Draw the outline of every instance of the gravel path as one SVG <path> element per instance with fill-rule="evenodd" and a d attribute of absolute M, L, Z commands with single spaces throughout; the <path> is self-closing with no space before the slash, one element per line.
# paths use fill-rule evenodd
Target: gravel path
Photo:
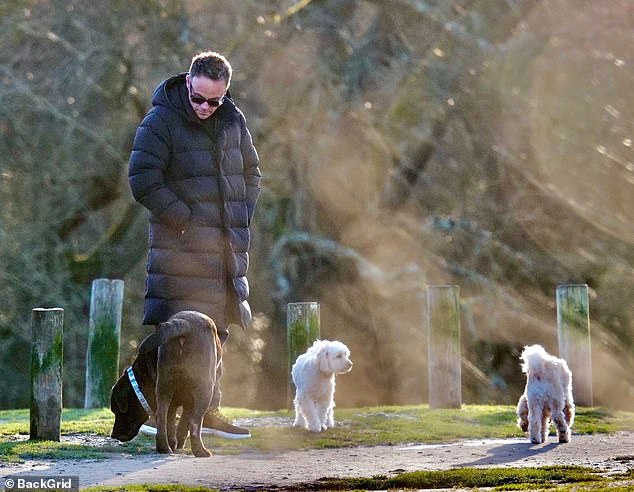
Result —
<path fill-rule="evenodd" d="M 249 452 L 236 455 L 215 455 L 210 458 L 195 458 L 190 455 L 162 455 L 118 456 L 106 461 L 100 460 L 37 462 L 15 465 L 0 464 L 0 477 L 16 474 L 35 475 L 79 475 L 81 486 L 144 483 L 176 483 L 214 487 L 224 490 L 255 490 L 262 488 L 288 487 L 298 483 L 313 482 L 323 477 L 358 477 L 378 475 L 388 475 L 417 470 L 441 470 L 459 467 L 522 467 L 552 465 L 580 465 L 601 469 L 608 473 L 625 471 L 634 468 L 634 432 L 620 432 L 612 435 L 574 435 L 571 444 L 558 444 L 552 435 L 546 444 L 533 445 L 526 439 L 469 440 L 446 444 L 416 444 L 392 446 L 361 447 L 269 453 Z"/>

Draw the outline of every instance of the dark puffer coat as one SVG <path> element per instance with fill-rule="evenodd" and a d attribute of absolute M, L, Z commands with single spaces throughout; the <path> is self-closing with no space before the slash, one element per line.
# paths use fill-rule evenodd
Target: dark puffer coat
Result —
<path fill-rule="evenodd" d="M 247 300 L 249 291 L 246 277 L 250 237 L 249 226 L 259 194 L 261 177 L 258 159 L 244 116 L 228 94 L 221 106 L 206 120 L 199 120 L 189 102 L 183 73 L 165 81 L 154 91 L 151 109 L 137 129 L 129 164 L 129 181 L 134 198 L 150 211 L 150 222 L 144 316 L 144 324 L 159 324 L 181 310 L 197 310 L 213 318 L 222 332 L 232 322 L 246 327 L 252 317 Z"/>

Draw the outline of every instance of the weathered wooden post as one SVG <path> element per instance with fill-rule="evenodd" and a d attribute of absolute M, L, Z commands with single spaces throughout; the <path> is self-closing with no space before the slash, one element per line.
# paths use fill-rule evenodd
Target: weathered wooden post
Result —
<path fill-rule="evenodd" d="M 429 285 L 427 289 L 428 335 L 428 352 L 429 404 L 431 408 L 460 408 L 462 403 L 461 394 L 461 340 L 459 300 L 459 286 L 453 285 Z"/>
<path fill-rule="evenodd" d="M 568 284 L 558 286 L 556 292 L 558 340 L 560 357 L 566 360 L 573 374 L 573 393 L 576 404 L 582 406 L 593 406 L 592 370 L 588 288 L 587 284 Z"/>
<path fill-rule="evenodd" d="M 100 408 L 109 406 L 111 389 L 116 382 L 118 376 L 119 354 L 124 285 L 124 280 L 96 279 L 92 284 L 88 341 L 86 360 L 86 371 L 85 408 Z"/>
<path fill-rule="evenodd" d="M 290 407 L 294 398 L 294 385 L 292 381 L 291 373 L 292 367 L 298 356 L 305 352 L 314 341 L 320 338 L 320 307 L 318 302 L 297 302 L 297 303 L 287 303 L 287 349 L 288 353 L 287 396 L 287 404 Z"/>
<path fill-rule="evenodd" d="M 60 441 L 61 437 L 63 361 L 63 318 L 64 310 L 60 308 L 47 309 L 43 308 L 34 308 L 32 312 L 31 332 L 32 337 L 31 360 L 31 390 L 30 413 L 30 439 Z"/>

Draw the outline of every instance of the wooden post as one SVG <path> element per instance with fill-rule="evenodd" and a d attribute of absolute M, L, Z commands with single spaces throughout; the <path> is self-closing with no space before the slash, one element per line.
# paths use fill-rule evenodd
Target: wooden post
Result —
<path fill-rule="evenodd" d="M 287 396 L 287 404 L 291 408 L 295 393 L 291 375 L 292 367 L 298 356 L 302 354 L 312 345 L 314 341 L 320 338 L 320 308 L 319 303 L 314 302 L 287 303 L 287 349 L 288 353 Z"/>
<path fill-rule="evenodd" d="M 593 406 L 591 346 L 589 314 L 588 285 L 584 284 L 570 284 L 566 285 L 559 285 L 556 290 L 557 322 L 559 349 L 560 357 L 566 360 L 573 374 L 573 393 L 576 404 L 582 406 Z"/>
<path fill-rule="evenodd" d="M 454 285 L 436 285 L 427 287 L 428 331 L 428 352 L 429 404 L 431 408 L 460 408 L 462 403 L 461 394 L 461 352 L 460 329 L 459 287 Z"/>
<path fill-rule="evenodd" d="M 110 396 L 112 387 L 116 382 L 118 376 L 119 354 L 123 300 L 124 284 L 123 280 L 95 279 L 92 284 L 88 342 L 86 360 L 85 408 L 101 408 L 110 406 Z"/>
<path fill-rule="evenodd" d="M 45 309 L 36 307 L 32 312 L 31 332 L 32 337 L 31 360 L 31 390 L 30 413 L 30 440 L 41 440 L 60 441 L 61 437 L 63 361 L 63 318 L 64 310 L 60 308 Z"/>

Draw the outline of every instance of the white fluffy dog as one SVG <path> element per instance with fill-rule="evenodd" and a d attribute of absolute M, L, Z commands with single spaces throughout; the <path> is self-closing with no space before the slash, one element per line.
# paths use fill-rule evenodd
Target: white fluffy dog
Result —
<path fill-rule="evenodd" d="M 306 352 L 298 357 L 292 368 L 292 379 L 296 388 L 296 393 L 294 401 L 295 411 L 295 420 L 292 426 L 300 426 L 314 432 L 318 432 L 334 426 L 334 412 L 335 374 L 341 374 L 349 372 L 353 365 L 348 347 L 340 341 L 317 340 Z"/>
<path fill-rule="evenodd" d="M 571 437 L 570 429 L 574 422 L 575 408 L 572 391 L 572 374 L 565 360 L 558 358 L 547 353 L 543 347 L 539 345 L 525 346 L 520 358 L 522 362 L 522 370 L 527 376 L 527 381 L 524 393 L 519 400 L 517 408 L 518 425 L 524 432 L 528 431 L 531 443 L 542 443 L 546 441 L 549 429 L 550 421 L 555 425 L 560 443 L 569 442 Z"/>

